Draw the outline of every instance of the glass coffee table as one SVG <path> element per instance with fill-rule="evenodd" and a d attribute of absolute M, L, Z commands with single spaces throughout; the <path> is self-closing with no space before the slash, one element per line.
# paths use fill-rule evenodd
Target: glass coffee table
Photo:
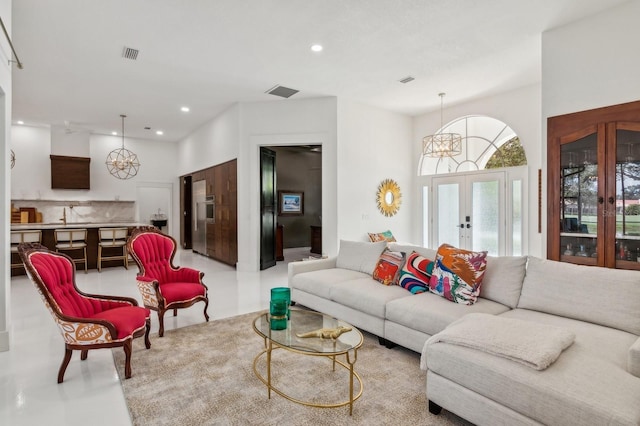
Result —
<path fill-rule="evenodd" d="M 280 330 L 271 330 L 270 323 L 270 316 L 268 312 L 263 313 L 254 320 L 253 325 L 254 331 L 264 339 L 264 349 L 255 358 L 253 364 L 254 373 L 267 387 L 269 399 L 272 390 L 281 396 L 293 402 L 308 406 L 324 408 L 333 408 L 349 405 L 349 414 L 352 415 L 354 402 L 362 395 L 363 389 L 361 377 L 354 370 L 354 366 L 357 360 L 357 352 L 363 343 L 363 335 L 357 328 L 345 322 L 321 313 L 299 309 L 291 309 L 286 329 Z M 327 357 L 332 363 L 334 372 L 336 363 L 349 371 L 349 400 L 325 404 L 305 401 L 291 397 L 281 389 L 276 388 L 272 383 L 271 376 L 271 364 L 272 352 L 276 349 L 283 349 L 301 355 Z M 266 378 L 258 371 L 257 364 L 261 356 L 266 356 Z M 360 390 L 354 393 L 354 378 Z M 344 361 L 340 359 L 344 355 Z"/>

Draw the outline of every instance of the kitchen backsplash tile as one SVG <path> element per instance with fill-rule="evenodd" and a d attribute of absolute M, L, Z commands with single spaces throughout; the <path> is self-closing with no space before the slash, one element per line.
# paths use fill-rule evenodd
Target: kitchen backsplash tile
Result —
<path fill-rule="evenodd" d="M 135 201 L 70 201 L 48 200 L 12 200 L 12 207 L 18 209 L 21 207 L 32 207 L 36 208 L 38 212 L 42 213 L 42 223 L 62 223 L 63 211 L 66 210 L 66 217 L 67 223 L 105 223 L 112 222 L 116 223 L 125 222 L 131 222 L 135 221 Z"/>

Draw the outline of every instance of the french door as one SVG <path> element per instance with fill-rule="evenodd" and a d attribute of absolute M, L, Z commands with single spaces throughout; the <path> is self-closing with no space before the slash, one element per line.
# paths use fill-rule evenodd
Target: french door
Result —
<path fill-rule="evenodd" d="M 491 256 L 522 254 L 524 229 L 523 216 L 522 178 L 515 179 L 505 171 L 482 171 L 473 173 L 438 175 L 424 177 L 423 190 L 424 241 L 428 246 L 436 248 L 445 243 L 461 248 L 476 251 L 487 251 Z M 515 175 L 521 175 L 523 171 Z"/>

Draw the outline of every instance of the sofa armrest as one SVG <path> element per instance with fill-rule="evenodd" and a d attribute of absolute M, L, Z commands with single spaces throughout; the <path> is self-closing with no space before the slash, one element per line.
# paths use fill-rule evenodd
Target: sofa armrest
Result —
<path fill-rule="evenodd" d="M 628 354 L 627 367 L 628 372 L 636 377 L 640 377 L 640 336 L 634 343 L 629 350 Z"/>
<path fill-rule="evenodd" d="M 337 257 L 331 257 L 327 258 L 314 260 L 289 262 L 288 266 L 288 282 L 291 283 L 293 276 L 302 273 L 318 270 L 336 268 L 336 263 Z"/>

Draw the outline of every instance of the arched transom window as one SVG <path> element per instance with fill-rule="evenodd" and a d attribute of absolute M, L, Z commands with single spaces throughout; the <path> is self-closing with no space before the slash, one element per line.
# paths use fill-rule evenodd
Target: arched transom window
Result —
<path fill-rule="evenodd" d="M 515 131 L 502 121 L 491 117 L 475 115 L 458 118 L 443 127 L 437 133 L 459 133 L 462 137 L 462 154 L 453 157 L 447 156 L 440 158 L 433 158 L 422 155 L 419 162 L 418 175 L 426 175 L 472 171 L 496 168 L 526 165 L 526 156 Z"/>

